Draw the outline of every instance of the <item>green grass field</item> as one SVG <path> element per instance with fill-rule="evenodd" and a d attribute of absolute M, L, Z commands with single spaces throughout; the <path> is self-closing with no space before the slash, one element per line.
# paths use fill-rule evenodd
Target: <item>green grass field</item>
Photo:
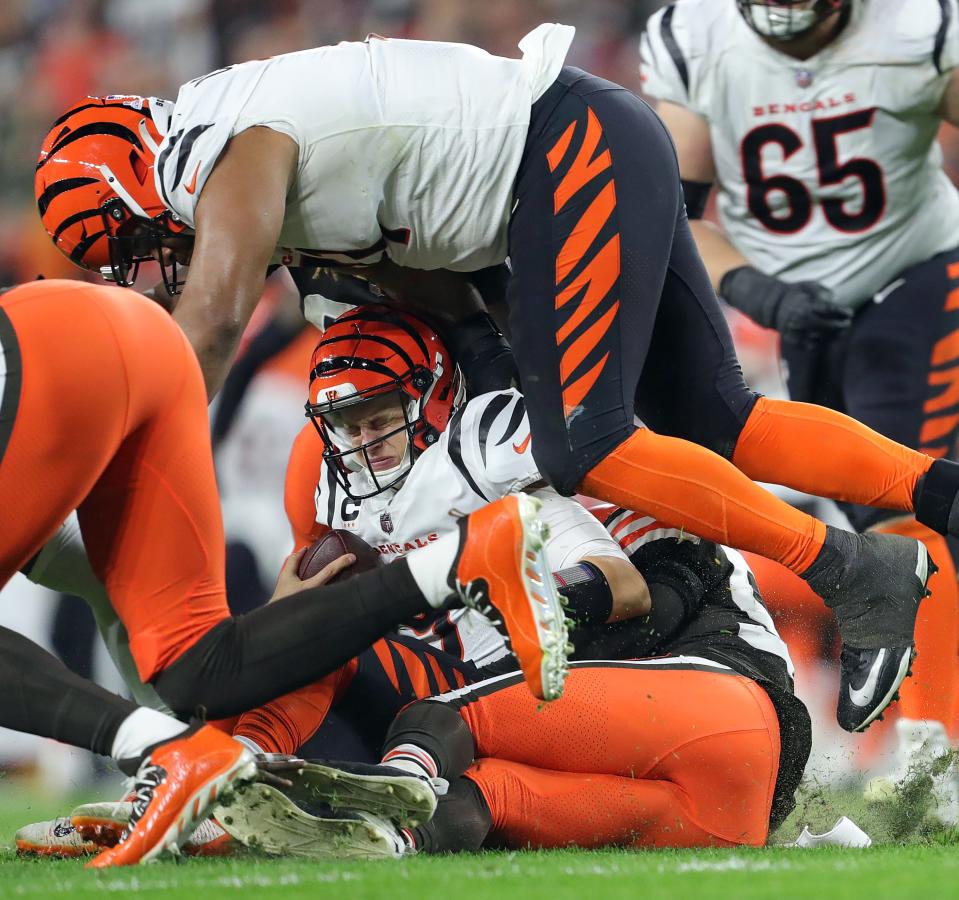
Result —
<path fill-rule="evenodd" d="M 622 897 L 652 900 L 686 898 L 792 898 L 832 900 L 863 897 L 871 898 L 959 897 L 959 844 L 949 835 L 899 832 L 916 844 L 878 846 L 865 851 L 769 849 L 762 850 L 633 852 L 615 851 L 569 851 L 483 854 L 446 858 L 417 857 L 395 863 L 318 863 L 249 857 L 226 860 L 172 860 L 146 866 L 103 873 L 84 872 L 80 861 L 18 860 L 10 846 L 17 826 L 64 812 L 70 805 L 42 799 L 18 786 L 0 787 L 0 897 L 68 897 L 74 900 L 131 894 L 189 900 L 249 895 L 259 898 L 327 898 L 410 900 L 503 900 L 541 898 L 552 900 L 603 900 Z M 877 817 L 850 808 L 848 797 L 841 800 L 845 810 L 882 840 L 905 827 L 903 817 Z M 829 827 L 836 811 L 828 796 L 813 795 L 798 813 L 815 827 Z M 795 837 L 799 825 L 792 821 L 779 832 L 785 838 Z"/>

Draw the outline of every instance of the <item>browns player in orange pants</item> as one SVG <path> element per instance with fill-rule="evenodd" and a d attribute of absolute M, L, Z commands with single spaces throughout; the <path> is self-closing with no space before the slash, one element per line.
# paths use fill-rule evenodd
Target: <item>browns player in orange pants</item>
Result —
<path fill-rule="evenodd" d="M 119 597 L 138 600 L 130 621 L 137 629 L 170 614 L 162 605 L 164 581 L 182 598 L 188 592 L 172 556 L 193 550 L 193 560 L 205 549 L 195 538 L 196 524 L 217 513 L 216 503 L 173 509 L 191 523 L 190 542 L 177 542 L 177 528 L 164 531 L 163 513 L 170 514 L 171 494 L 163 476 L 178 453 L 196 485 L 202 485 L 203 463 L 211 464 L 194 427 L 206 417 L 201 384 L 190 347 L 164 311 L 142 299 L 132 303 L 127 292 L 49 280 L 14 289 L 0 298 L 0 503 L 5 511 L 4 535 L 0 545 L 0 586 L 30 560 L 74 508 L 79 507 L 91 553 L 102 571 L 110 572 Z M 67 671 L 57 660 L 15 632 L 0 630 L 0 672 L 5 688 L 0 708 L 1 725 L 53 738 L 116 757 L 133 772 L 140 766 L 134 815 L 121 852 L 95 860 L 97 866 L 146 860 L 179 841 L 178 832 L 189 833 L 217 794 L 231 781 L 251 778 L 257 769 L 250 752 L 210 727 L 193 728 L 111 694 Z M 191 611 L 201 627 L 209 627 L 216 585 L 196 579 L 198 603 Z M 151 375 L 152 365 L 166 366 L 166 380 Z M 177 638 L 191 621 L 183 612 Z M 163 533 L 152 549 L 145 542 Z"/>
<path fill-rule="evenodd" d="M 791 660 L 765 609 L 741 554 L 616 509 L 605 525 L 614 534 L 619 530 L 631 561 L 641 572 L 670 574 L 688 609 L 650 644 L 648 623 L 638 620 L 581 628 L 574 639 L 584 658 L 572 664 L 564 698 L 546 708 L 525 700 L 518 674 L 482 670 L 465 685 L 406 706 L 388 727 L 381 764 L 316 762 L 306 764 L 287 799 L 263 794 L 265 808 L 249 812 L 238 836 L 282 854 L 295 833 L 299 853 L 329 855 L 397 856 L 410 850 L 435 853 L 476 850 L 485 845 L 674 847 L 760 845 L 794 807 L 794 794 L 809 754 L 811 731 L 808 713 L 793 693 Z M 353 684 L 365 679 L 372 690 L 339 699 L 340 722 L 369 738 L 379 703 L 389 704 L 393 693 L 361 660 Z M 423 784 L 447 779 L 450 789 L 438 798 Z M 320 744 L 302 752 L 328 755 L 342 748 Z M 270 834 L 275 812 L 285 823 L 281 833 Z M 650 650 L 668 655 L 650 659 L 627 659 Z M 359 702 L 355 715 L 343 707 Z M 427 667 L 422 659 L 408 671 Z M 334 809 L 316 810 L 317 801 Z"/>
<path fill-rule="evenodd" d="M 409 733 L 404 720 L 416 717 L 415 729 L 427 727 L 445 735 L 437 776 L 449 779 L 463 774 L 479 788 L 490 814 L 491 840 L 514 848 L 576 846 L 682 847 L 764 845 L 767 835 L 780 762 L 779 724 L 771 699 L 756 682 L 709 661 L 678 657 L 636 662 L 574 663 L 563 702 L 540 710 L 525 698 L 515 676 L 492 680 L 416 706 L 398 717 L 387 745 L 402 743 Z"/>
<path fill-rule="evenodd" d="M 539 524 L 515 499 L 468 521 L 444 552 L 414 554 L 406 565 L 358 577 L 345 586 L 308 590 L 244 617 L 230 617 L 224 590 L 224 542 L 210 446 L 205 391 L 197 361 L 184 335 L 162 308 L 134 292 L 67 281 L 42 281 L 12 289 L 0 301 L 0 346 L 3 362 L 0 407 L 0 500 L 8 520 L 0 550 L 0 585 L 29 563 L 72 510 L 76 508 L 92 567 L 108 591 L 127 632 L 139 672 L 172 708 L 186 715 L 203 704 L 214 718 L 240 712 L 323 676 L 369 644 L 395 622 L 444 603 L 450 577 L 467 585 L 480 576 L 489 586 L 489 600 L 511 621 L 542 640 L 549 628 L 529 622 L 535 608 L 523 548 Z M 97 865 L 123 864 L 150 856 L 185 837 L 220 788 L 233 778 L 254 773 L 253 757 L 240 744 L 206 727 L 165 753 L 166 767 L 140 786 L 129 839 L 96 860 Z M 2 634 L 0 660 L 9 689 L 0 705 L 0 723 L 108 753 L 136 706 L 53 670 L 44 652 L 10 632 Z M 169 734 L 153 721 L 120 745 L 139 754 Z M 151 805 L 152 797 L 170 793 L 169 783 L 199 800 L 192 812 L 169 800 Z M 527 660 L 535 677 L 541 665 L 535 651 Z M 537 642 L 513 642 L 519 656 Z M 550 585 L 541 599 L 557 601 Z"/>

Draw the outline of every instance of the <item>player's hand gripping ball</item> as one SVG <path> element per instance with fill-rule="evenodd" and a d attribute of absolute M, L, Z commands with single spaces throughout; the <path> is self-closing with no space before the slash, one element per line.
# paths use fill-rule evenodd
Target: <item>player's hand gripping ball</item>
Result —
<path fill-rule="evenodd" d="M 328 532 L 307 548 L 299 562 L 297 573 L 301 580 L 306 580 L 314 576 L 335 560 L 346 554 L 352 554 L 356 558 L 355 562 L 332 577 L 327 583 L 342 582 L 359 573 L 371 570 L 383 564 L 380 554 L 371 546 L 351 532 L 337 529 Z"/>

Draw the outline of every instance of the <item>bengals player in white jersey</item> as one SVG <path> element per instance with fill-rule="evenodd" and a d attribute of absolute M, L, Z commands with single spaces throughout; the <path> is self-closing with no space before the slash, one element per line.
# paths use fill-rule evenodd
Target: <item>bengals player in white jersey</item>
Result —
<path fill-rule="evenodd" d="M 641 44 L 641 79 L 676 143 L 692 229 L 716 290 L 729 302 L 760 324 L 778 330 L 791 398 L 818 403 L 849 413 L 878 432 L 936 459 L 954 454 L 959 417 L 959 194 L 946 176 L 936 136 L 942 121 L 959 124 L 959 8 L 954 0 L 820 0 L 816 2 L 680 0 L 652 17 Z M 904 685 L 900 721 L 900 775 L 910 766 L 909 752 L 925 742 L 947 749 L 946 733 L 959 709 L 959 590 L 953 556 L 955 545 L 900 511 L 843 504 L 853 526 L 923 539 L 942 569 L 930 583 L 933 599 L 922 606 L 916 634 L 919 653 L 913 679 Z M 700 218 L 713 182 L 717 185 L 720 228 Z M 959 793 L 954 783 L 949 807 L 952 821 L 959 821 Z"/>
<path fill-rule="evenodd" d="M 927 550 L 913 538 L 833 530 L 768 493 L 751 479 L 775 482 L 838 499 L 911 512 L 942 533 L 959 530 L 959 466 L 912 451 L 833 411 L 758 397 L 744 382 L 727 326 L 688 229 L 674 150 L 658 117 L 630 91 L 564 64 L 574 29 L 544 24 L 522 39 L 523 59 L 503 59 L 464 45 L 373 38 L 240 64 L 184 84 L 174 104 L 138 97 L 87 98 L 57 120 L 42 147 L 35 183 L 41 217 L 59 247 L 77 262 L 129 283 L 141 258 L 160 257 L 169 288 L 178 288 L 173 264 L 189 261 L 190 271 L 174 314 L 196 349 L 211 393 L 219 387 L 271 260 L 362 263 L 395 301 L 404 299 L 450 320 L 478 313 L 478 300 L 465 274 L 510 260 L 510 326 L 540 473 L 562 495 L 578 491 L 661 519 L 714 540 L 765 555 L 801 574 L 835 611 L 847 650 L 841 661 L 840 719 L 847 729 L 865 729 L 892 699 L 908 668 L 916 613 L 930 572 Z M 827 457 L 811 450 L 826 443 L 837 451 Z M 877 689 L 849 696 L 866 680 Z"/>

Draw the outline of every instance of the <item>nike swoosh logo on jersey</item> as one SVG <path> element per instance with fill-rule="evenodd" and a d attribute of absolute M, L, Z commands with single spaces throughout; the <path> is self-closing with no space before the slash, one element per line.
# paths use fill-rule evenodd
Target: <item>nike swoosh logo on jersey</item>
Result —
<path fill-rule="evenodd" d="M 849 696 L 852 703 L 861 708 L 868 706 L 873 701 L 880 670 L 885 659 L 886 649 L 881 649 L 870 669 L 869 674 L 861 689 L 855 689 L 849 686 Z"/>
<path fill-rule="evenodd" d="M 519 444 L 513 443 L 512 448 L 517 454 L 521 454 L 525 453 L 527 449 L 531 439 L 531 433 Z"/>
<path fill-rule="evenodd" d="M 188 194 L 193 195 L 196 189 L 196 183 L 199 171 L 203 161 L 199 161 L 189 182 L 184 185 L 185 189 Z"/>

